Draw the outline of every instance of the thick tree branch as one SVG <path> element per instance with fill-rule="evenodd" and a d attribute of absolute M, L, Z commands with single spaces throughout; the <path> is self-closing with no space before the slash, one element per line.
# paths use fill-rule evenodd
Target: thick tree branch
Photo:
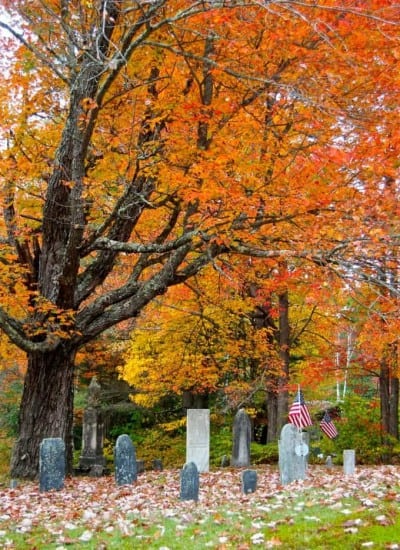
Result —
<path fill-rule="evenodd" d="M 21 323 L 6 313 L 4 309 L 0 307 L 0 327 L 14 344 L 27 353 L 43 353 L 51 351 L 57 348 L 60 343 L 60 338 L 51 333 L 47 333 L 45 340 L 38 342 L 32 341 L 26 334 Z"/>

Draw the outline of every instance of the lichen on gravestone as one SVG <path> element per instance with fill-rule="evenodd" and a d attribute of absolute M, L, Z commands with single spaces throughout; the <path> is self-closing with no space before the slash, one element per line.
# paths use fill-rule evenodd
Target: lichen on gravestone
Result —
<path fill-rule="evenodd" d="M 117 439 L 114 452 L 115 481 L 118 486 L 130 484 L 137 480 L 137 465 L 135 448 L 130 438 L 127 434 L 122 434 Z"/>
<path fill-rule="evenodd" d="M 41 492 L 44 492 L 52 490 L 59 490 L 64 487 L 65 473 L 65 446 L 64 441 L 60 438 L 47 438 L 42 440 L 39 451 L 39 488 Z"/>

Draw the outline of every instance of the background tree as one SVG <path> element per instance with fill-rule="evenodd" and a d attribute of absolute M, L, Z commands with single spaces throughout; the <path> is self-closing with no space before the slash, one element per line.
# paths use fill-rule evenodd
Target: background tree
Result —
<path fill-rule="evenodd" d="M 316 268 L 282 270 L 275 260 L 235 259 L 224 263 L 224 269 L 216 270 L 209 267 L 187 284 L 173 289 L 147 307 L 137 319 L 123 366 L 119 369 L 122 377 L 132 386 L 132 397 L 136 403 L 150 407 L 165 395 L 184 395 L 187 391 L 199 395 L 213 395 L 213 403 L 226 411 L 245 405 L 264 409 L 268 418 L 267 441 L 274 441 L 279 431 L 277 408 L 277 397 L 300 382 L 314 392 L 324 381 L 323 396 L 335 397 L 335 351 L 336 335 L 340 329 L 338 314 L 344 294 L 340 279 L 336 278 L 328 286 L 325 272 Z M 287 332 L 281 335 L 282 314 Z M 281 422 L 287 419 L 287 409 L 282 414 Z M 282 384 L 280 392 L 276 386 Z M 285 301 L 282 309 L 282 295 Z"/>
<path fill-rule="evenodd" d="M 354 224 L 354 217 L 366 222 L 362 206 L 379 188 L 380 180 L 369 174 L 361 187 L 353 170 L 360 164 L 354 142 L 379 131 L 381 118 L 393 114 L 379 107 L 395 101 L 398 87 L 387 84 L 397 62 L 396 10 L 390 1 L 379 2 L 364 12 L 357 6 L 343 7 L 333 0 L 323 4 L 236 1 L 220 3 L 179 0 L 146 2 L 106 0 L 68 2 L 49 0 L 4 2 L 3 6 L 15 21 L 1 20 L 0 27 L 14 40 L 4 79 L 0 86 L 2 143 L 1 167 L 3 219 L 1 227 L 2 251 L 0 326 L 11 341 L 27 354 L 27 368 L 20 412 L 20 429 L 12 460 L 13 477 L 32 477 L 37 473 L 39 443 L 43 437 L 56 436 L 66 439 L 68 464 L 71 460 L 74 361 L 78 350 L 114 325 L 136 316 L 158 296 L 232 254 L 298 259 L 347 267 L 348 258 L 364 254 L 366 232 Z M 369 250 L 373 255 L 375 240 L 368 237 Z"/>

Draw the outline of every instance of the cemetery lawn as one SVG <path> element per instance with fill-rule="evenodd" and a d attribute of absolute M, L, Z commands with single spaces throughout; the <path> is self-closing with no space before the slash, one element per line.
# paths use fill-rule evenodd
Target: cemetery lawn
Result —
<path fill-rule="evenodd" d="M 133 485 L 117 487 L 112 476 L 100 478 L 83 477 L 67 479 L 63 490 L 40 493 L 37 484 L 22 483 L 13 489 L 0 485 L 0 547 L 18 549 L 135 549 L 177 550 L 181 549 L 202 550 L 206 548 L 244 550 L 252 548 L 313 549 L 400 549 L 400 466 L 357 467 L 355 476 L 343 476 L 341 466 L 328 470 L 322 466 L 310 466 L 307 480 L 280 486 L 277 466 L 257 467 L 258 487 L 254 494 L 242 495 L 240 469 L 222 469 L 200 475 L 200 497 L 198 502 L 179 500 L 179 471 L 144 472 Z"/>

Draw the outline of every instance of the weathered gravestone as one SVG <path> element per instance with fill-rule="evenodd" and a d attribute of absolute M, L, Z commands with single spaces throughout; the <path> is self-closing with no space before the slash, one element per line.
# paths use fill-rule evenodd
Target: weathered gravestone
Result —
<path fill-rule="evenodd" d="M 125 434 L 118 436 L 114 451 L 115 480 L 117 485 L 120 486 L 133 483 L 137 478 L 137 465 L 135 449 L 133 444 L 129 436 Z"/>
<path fill-rule="evenodd" d="M 355 450 L 344 450 L 343 453 L 343 470 L 345 475 L 354 475 L 355 471 Z"/>
<path fill-rule="evenodd" d="M 210 435 L 210 413 L 209 409 L 187 409 L 187 426 L 186 449 L 186 463 L 194 462 L 196 465 L 199 472 L 209 472 L 209 457 Z"/>
<path fill-rule="evenodd" d="M 256 491 L 257 485 L 257 472 L 254 470 L 244 470 L 242 473 L 242 492 L 245 494 L 253 493 Z"/>
<path fill-rule="evenodd" d="M 296 480 L 301 480 L 305 479 L 308 462 L 309 446 L 309 435 L 301 431 L 295 426 L 289 423 L 283 426 L 280 439 L 278 443 L 279 453 L 279 460 L 280 480 L 283 485 Z"/>
<path fill-rule="evenodd" d="M 105 472 L 106 460 L 103 454 L 104 428 L 103 416 L 100 407 L 100 398 L 101 388 L 97 381 L 95 375 L 91 381 L 88 390 L 87 406 L 84 411 L 83 418 L 82 451 L 79 462 L 78 471 L 83 472 L 87 472 L 96 477 Z"/>
<path fill-rule="evenodd" d="M 198 501 L 199 495 L 199 472 L 197 466 L 193 461 L 184 465 L 180 475 L 180 500 L 191 500 Z"/>
<path fill-rule="evenodd" d="M 64 487 L 65 471 L 65 446 L 64 441 L 60 438 L 46 438 L 41 441 L 39 453 L 39 483 L 40 491 L 44 492 L 52 490 L 59 490 Z"/>
<path fill-rule="evenodd" d="M 235 416 L 233 427 L 233 444 L 231 465 L 237 467 L 245 467 L 250 466 L 250 454 L 251 432 L 251 422 L 248 415 L 244 409 L 239 409 Z"/>

